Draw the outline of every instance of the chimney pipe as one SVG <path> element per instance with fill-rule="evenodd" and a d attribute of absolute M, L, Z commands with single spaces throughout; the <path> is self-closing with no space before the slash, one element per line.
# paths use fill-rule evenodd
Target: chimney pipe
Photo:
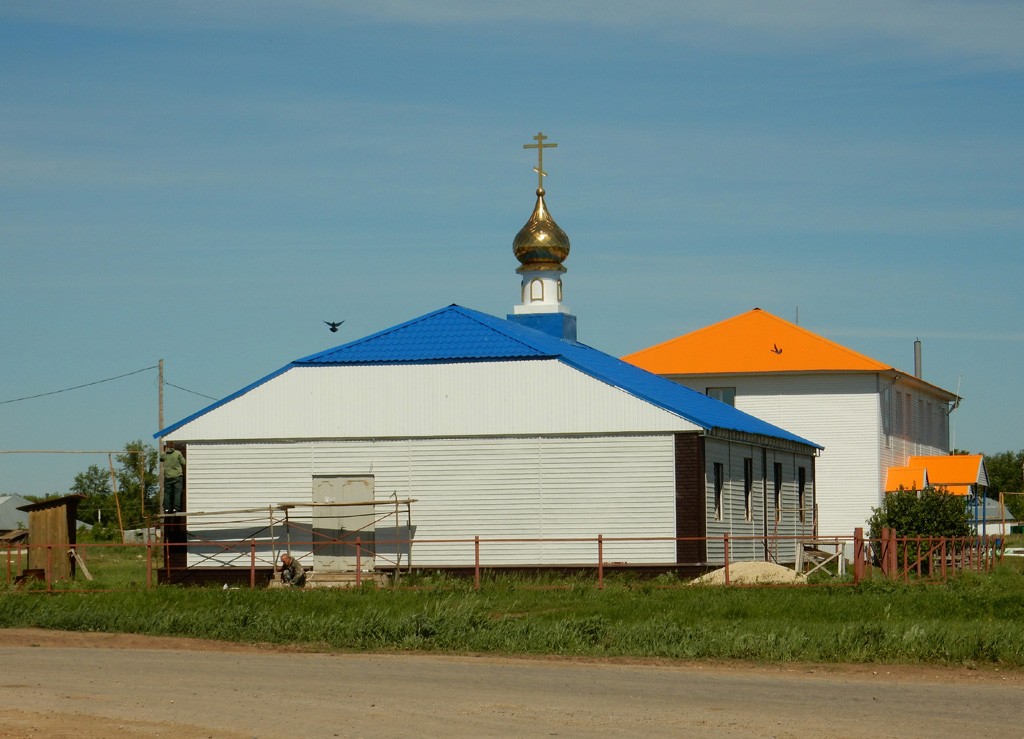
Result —
<path fill-rule="evenodd" d="M 922 345 L 920 340 L 916 339 L 914 343 L 914 374 L 918 379 L 922 379 Z"/>

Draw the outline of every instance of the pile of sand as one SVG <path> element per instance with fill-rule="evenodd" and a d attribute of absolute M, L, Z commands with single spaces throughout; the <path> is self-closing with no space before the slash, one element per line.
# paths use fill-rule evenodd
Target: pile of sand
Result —
<path fill-rule="evenodd" d="M 778 584 L 805 583 L 806 579 L 804 575 L 793 570 L 773 563 L 765 562 L 738 562 L 729 564 L 729 576 L 730 584 Z M 696 585 L 725 585 L 725 568 L 707 573 L 691 582 Z"/>

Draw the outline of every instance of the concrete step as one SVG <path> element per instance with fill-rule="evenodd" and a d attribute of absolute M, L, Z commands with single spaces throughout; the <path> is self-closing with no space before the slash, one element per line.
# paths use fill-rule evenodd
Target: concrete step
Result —
<path fill-rule="evenodd" d="M 357 577 L 355 572 L 314 572 L 307 572 L 306 588 L 325 588 L 355 587 L 357 583 Z M 359 574 L 359 583 L 366 583 L 372 582 L 378 585 L 387 585 L 387 575 L 370 571 Z"/>

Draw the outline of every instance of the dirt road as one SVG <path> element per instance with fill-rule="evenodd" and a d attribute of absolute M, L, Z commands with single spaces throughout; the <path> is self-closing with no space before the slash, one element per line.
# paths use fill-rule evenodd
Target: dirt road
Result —
<path fill-rule="evenodd" d="M 1017 734 L 1024 673 L 879 667 L 719 666 L 667 663 L 650 664 L 410 655 L 323 654 L 176 639 L 0 629 L 0 737 L 116 737 L 141 736 L 208 737 L 583 736 L 861 737 L 933 737 L 963 734 L 996 736 Z"/>

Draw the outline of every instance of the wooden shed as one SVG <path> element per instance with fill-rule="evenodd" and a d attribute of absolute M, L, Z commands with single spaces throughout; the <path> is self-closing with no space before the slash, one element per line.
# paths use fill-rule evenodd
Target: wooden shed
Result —
<path fill-rule="evenodd" d="M 73 551 L 76 544 L 77 507 L 84 496 L 79 494 L 57 497 L 17 508 L 28 513 L 29 543 L 28 570 L 43 571 L 48 582 L 72 578 L 76 572 Z"/>

